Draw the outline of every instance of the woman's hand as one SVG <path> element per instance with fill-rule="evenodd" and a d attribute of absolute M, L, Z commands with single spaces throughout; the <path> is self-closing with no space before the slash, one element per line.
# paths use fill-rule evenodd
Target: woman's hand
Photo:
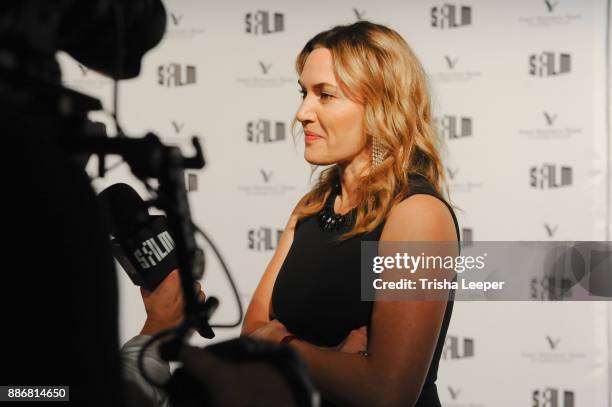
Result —
<path fill-rule="evenodd" d="M 339 344 L 335 347 L 327 348 L 321 348 L 346 353 L 352 353 L 356 354 L 360 352 L 367 351 L 367 346 L 368 342 L 367 335 L 367 326 L 362 326 L 361 328 L 352 330 L 346 338 Z M 278 343 L 286 336 L 291 334 L 282 323 L 275 319 L 274 319 L 252 332 L 249 336 L 259 339 Z"/>
<path fill-rule="evenodd" d="M 173 271 L 151 292 L 141 287 L 141 293 L 147 314 L 147 318 L 140 334 L 154 335 L 160 331 L 178 326 L 183 320 L 183 312 L 184 304 L 179 273 L 178 269 Z M 195 289 L 197 293 L 198 300 L 204 301 L 205 296 L 201 289 L 200 283 L 196 282 Z"/>
<path fill-rule="evenodd" d="M 251 337 L 267 341 L 278 343 L 286 336 L 290 334 L 282 323 L 275 319 L 274 319 L 255 330 L 248 335 Z"/>
<path fill-rule="evenodd" d="M 344 341 L 337 345 L 335 349 L 337 351 L 347 353 L 357 353 L 367 351 L 368 340 L 367 333 L 367 326 L 362 326 L 362 327 L 351 331 Z"/>

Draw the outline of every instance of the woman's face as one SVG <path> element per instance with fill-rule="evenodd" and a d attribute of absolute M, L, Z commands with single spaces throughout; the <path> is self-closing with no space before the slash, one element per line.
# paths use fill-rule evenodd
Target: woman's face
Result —
<path fill-rule="evenodd" d="M 334 73 L 332 55 L 329 49 L 320 47 L 313 50 L 307 58 L 299 82 L 302 91 L 303 101 L 297 112 L 296 117 L 301 123 L 304 129 L 305 147 L 305 160 L 314 165 L 326 165 L 338 163 L 348 163 L 359 154 L 363 152 L 366 146 L 366 140 L 363 123 L 364 113 L 363 105 L 349 99 L 339 86 Z"/>

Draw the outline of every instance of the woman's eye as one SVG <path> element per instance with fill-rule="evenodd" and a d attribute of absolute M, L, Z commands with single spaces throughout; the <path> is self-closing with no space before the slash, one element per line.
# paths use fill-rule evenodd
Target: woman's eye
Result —
<path fill-rule="evenodd" d="M 320 97 L 323 101 L 324 100 L 330 99 L 334 97 L 333 95 L 322 92 Z M 307 91 L 303 89 L 298 89 L 298 90 L 301 95 L 303 100 L 306 97 L 307 93 Z"/>

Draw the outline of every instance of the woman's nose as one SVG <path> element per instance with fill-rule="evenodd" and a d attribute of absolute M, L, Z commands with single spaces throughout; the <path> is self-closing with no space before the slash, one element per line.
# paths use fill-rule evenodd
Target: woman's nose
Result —
<path fill-rule="evenodd" d="M 297 120 L 303 123 L 306 122 L 313 122 L 316 117 L 311 105 L 309 98 L 305 98 L 302 102 L 297 112 L 296 116 Z"/>

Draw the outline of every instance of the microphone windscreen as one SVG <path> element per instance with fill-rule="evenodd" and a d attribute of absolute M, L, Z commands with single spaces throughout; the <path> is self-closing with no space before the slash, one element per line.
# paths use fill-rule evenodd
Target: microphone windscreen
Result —
<path fill-rule="evenodd" d="M 124 183 L 116 183 L 103 190 L 98 196 L 101 210 L 109 232 L 112 236 L 121 238 L 130 236 L 137 232 L 141 227 L 149 221 L 148 209 L 147 205 L 136 191 L 130 186 Z"/>

